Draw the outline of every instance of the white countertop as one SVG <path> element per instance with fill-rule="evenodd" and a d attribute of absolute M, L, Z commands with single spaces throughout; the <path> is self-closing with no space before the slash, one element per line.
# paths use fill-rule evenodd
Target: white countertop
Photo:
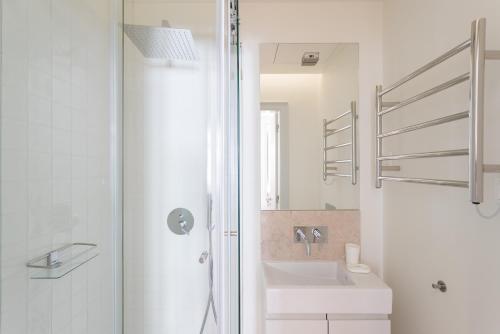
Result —
<path fill-rule="evenodd" d="M 329 261 L 309 261 L 305 262 L 263 262 L 265 280 L 266 310 L 267 314 L 321 314 L 325 313 L 336 314 L 382 314 L 386 315 L 392 313 L 392 291 L 379 277 L 372 273 L 366 274 L 356 274 L 348 272 L 343 263 Z"/>

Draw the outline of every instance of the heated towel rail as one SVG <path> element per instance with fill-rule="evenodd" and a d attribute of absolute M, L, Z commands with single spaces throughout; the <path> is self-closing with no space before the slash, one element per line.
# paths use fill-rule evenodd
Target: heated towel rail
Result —
<path fill-rule="evenodd" d="M 328 176 L 347 177 L 351 178 L 352 184 L 356 186 L 357 180 L 357 140 L 356 127 L 357 119 L 356 102 L 352 101 L 350 105 L 350 109 L 333 119 L 329 120 L 323 119 L 323 180 L 327 180 Z M 350 146 L 351 148 L 351 159 L 333 160 L 328 160 L 328 151 L 338 149 Z M 345 131 L 350 129 L 351 135 L 351 141 L 339 144 L 328 146 L 328 137 Z M 329 129 L 328 126 L 333 123 L 347 116 L 351 116 L 351 120 L 350 124 L 336 129 Z M 334 166 L 340 164 L 349 164 L 351 168 L 350 174 L 338 172 L 338 167 Z"/>
<path fill-rule="evenodd" d="M 469 189 L 471 202 L 475 204 L 481 203 L 483 199 L 483 175 L 485 168 L 483 161 L 483 125 L 485 60 L 493 59 L 500 60 L 500 51 L 489 51 L 485 49 L 486 20 L 482 18 L 472 22 L 470 38 L 464 42 L 435 59 L 388 87 L 376 86 L 376 187 L 380 188 L 383 181 L 393 181 L 463 187 Z M 383 154 L 383 139 L 392 136 L 459 120 L 469 118 L 469 141 L 468 148 L 452 150 L 427 152 L 385 156 Z M 464 82 L 468 82 L 470 86 L 469 110 L 424 122 L 385 132 L 382 127 L 383 116 L 389 113 Z M 382 175 L 383 167 L 381 162 L 392 160 L 463 156 L 469 156 L 469 179 L 465 181 L 386 176 Z M 467 49 L 470 49 L 470 72 L 463 74 L 401 102 L 383 102 L 383 96 L 427 71 Z"/>

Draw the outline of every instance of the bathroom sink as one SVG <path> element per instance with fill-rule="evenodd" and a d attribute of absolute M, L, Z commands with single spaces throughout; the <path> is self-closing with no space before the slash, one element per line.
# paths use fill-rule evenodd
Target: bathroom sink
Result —
<path fill-rule="evenodd" d="M 343 262 L 327 261 L 310 261 L 304 262 L 280 261 L 263 263 L 263 270 L 265 279 L 266 309 L 267 314 L 368 314 L 372 315 L 381 314 L 392 314 L 392 290 L 379 278 L 373 273 L 363 274 L 348 273 Z"/>
<path fill-rule="evenodd" d="M 350 285 L 354 284 L 346 270 L 336 262 L 313 262 L 266 262 L 264 265 L 264 271 L 268 285 L 273 286 L 279 285 L 286 286 L 323 286 Z"/>

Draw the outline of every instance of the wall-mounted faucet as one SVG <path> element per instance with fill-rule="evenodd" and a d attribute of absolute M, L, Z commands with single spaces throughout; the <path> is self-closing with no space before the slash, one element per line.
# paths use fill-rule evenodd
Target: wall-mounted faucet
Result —
<path fill-rule="evenodd" d="M 309 256 L 311 255 L 311 244 L 319 244 L 328 242 L 328 226 L 296 226 L 293 228 L 294 236 L 294 243 L 304 243 L 306 250 L 306 255 Z"/>
<path fill-rule="evenodd" d="M 307 237 L 302 228 L 297 228 L 295 234 L 296 241 L 304 243 L 306 248 L 306 255 L 309 256 L 311 255 L 311 251 L 310 242 Z"/>

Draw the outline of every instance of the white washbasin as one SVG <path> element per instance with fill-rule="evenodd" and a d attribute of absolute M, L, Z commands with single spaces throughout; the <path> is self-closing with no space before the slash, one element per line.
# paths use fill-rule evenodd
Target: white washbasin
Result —
<path fill-rule="evenodd" d="M 310 262 L 266 262 L 264 265 L 264 270 L 268 286 L 312 286 L 310 285 L 321 286 L 353 285 L 354 283 L 345 269 L 336 262 Z"/>
<path fill-rule="evenodd" d="M 368 274 L 355 274 L 346 271 L 344 263 L 331 261 L 312 261 L 302 262 L 281 261 L 277 262 L 263 262 L 263 269 L 265 278 L 266 314 L 375 314 L 386 315 L 392 313 L 392 291 L 382 280 L 372 273 Z"/>

